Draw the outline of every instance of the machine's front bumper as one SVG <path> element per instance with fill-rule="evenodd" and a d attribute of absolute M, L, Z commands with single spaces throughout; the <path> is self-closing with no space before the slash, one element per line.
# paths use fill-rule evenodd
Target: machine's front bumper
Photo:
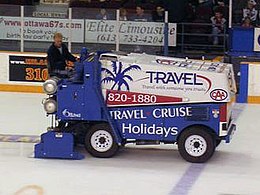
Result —
<path fill-rule="evenodd" d="M 234 122 L 232 121 L 229 126 L 227 131 L 227 135 L 225 137 L 225 141 L 226 143 L 230 143 L 231 140 L 233 136 L 235 131 L 236 131 L 236 124 L 232 123 Z"/>

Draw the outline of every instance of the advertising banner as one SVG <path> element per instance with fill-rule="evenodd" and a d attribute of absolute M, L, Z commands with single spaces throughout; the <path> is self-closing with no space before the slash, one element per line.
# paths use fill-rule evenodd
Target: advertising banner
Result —
<path fill-rule="evenodd" d="M 114 122 L 117 126 L 123 138 L 133 139 L 164 140 L 173 140 L 179 134 L 180 130 L 184 129 L 188 126 L 194 124 L 194 119 L 196 119 L 203 123 L 208 125 L 215 129 L 218 129 L 218 120 L 219 122 L 218 114 L 214 115 L 216 110 L 218 110 L 218 104 L 182 104 L 180 105 L 164 105 L 144 106 L 118 107 L 109 109 L 110 114 L 112 119 L 114 119 Z M 213 115 L 212 119 L 209 115 Z"/>
<path fill-rule="evenodd" d="M 197 102 L 225 102 L 229 101 L 231 87 L 234 83 L 232 73 L 233 75 L 232 68 L 225 64 L 218 64 L 194 61 L 178 61 L 173 58 L 171 62 L 168 57 L 168 61 L 172 63 L 166 65 L 167 58 L 160 57 L 148 60 L 148 58 L 138 56 L 130 55 L 126 57 L 122 57 L 122 61 L 102 61 L 102 85 L 104 96 L 109 106 L 147 105 L 160 104 L 192 103 Z M 135 60 L 135 63 L 131 63 L 131 58 Z"/>
<path fill-rule="evenodd" d="M 70 33 L 69 27 L 71 26 L 72 42 L 83 43 L 84 41 L 84 20 L 73 19 L 71 24 L 68 19 L 62 19 L 44 18 L 24 17 L 24 30 L 23 32 L 24 40 L 29 41 L 47 41 L 51 42 L 53 39 L 53 35 L 55 32 L 59 32 L 63 34 L 63 41 L 68 42 Z M 0 39 L 20 40 L 21 36 L 21 21 L 20 17 L 10 17 L 0 16 Z"/>
<path fill-rule="evenodd" d="M 32 82 L 42 82 L 48 79 L 47 61 L 46 57 L 23 56 L 19 55 L 9 55 L 9 81 L 13 81 Z"/>
<path fill-rule="evenodd" d="M 109 20 L 85 20 L 85 24 L 86 28 L 85 33 L 85 42 L 90 43 L 105 43 L 116 44 L 117 32 L 119 33 L 120 44 L 139 45 L 144 45 L 163 46 L 164 42 L 164 23 L 152 22 L 147 22 L 143 23 L 131 21 L 121 21 L 117 25 L 117 21 Z M 176 46 L 176 39 L 177 27 L 175 23 L 170 23 L 168 31 L 169 37 L 169 46 Z"/>
<path fill-rule="evenodd" d="M 117 32 L 119 33 L 120 44 L 138 45 L 142 45 L 163 46 L 164 42 L 164 32 L 165 30 L 164 23 L 150 22 L 143 23 L 131 21 L 120 21 L 120 22 L 109 20 L 85 20 L 85 26 L 84 24 L 84 20 L 76 19 L 72 19 L 71 24 L 68 19 L 48 18 L 24 17 L 24 28 L 23 32 L 24 40 L 29 41 L 52 41 L 54 32 L 59 32 L 63 34 L 65 43 L 69 40 L 70 33 L 72 37 L 72 42 L 79 43 L 83 43 L 84 41 L 87 43 L 99 43 L 116 44 Z M 0 39 L 9 40 L 21 40 L 21 17 L 12 17 L 0 16 Z M 169 23 L 168 34 L 168 38 L 169 46 L 176 46 L 176 41 L 177 25 L 174 23 Z"/>

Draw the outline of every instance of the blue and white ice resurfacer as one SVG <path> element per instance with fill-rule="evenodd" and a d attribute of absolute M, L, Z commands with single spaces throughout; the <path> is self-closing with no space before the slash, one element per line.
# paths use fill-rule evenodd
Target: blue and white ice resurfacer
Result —
<path fill-rule="evenodd" d="M 43 87 L 48 97 L 43 102 L 47 114 L 52 115 L 58 125 L 50 131 L 42 135 L 40 143 L 35 146 L 35 158 L 59 158 L 78 159 L 82 156 L 74 151 L 73 145 L 78 142 L 84 144 L 87 151 L 93 156 L 105 158 L 115 155 L 119 147 L 129 143 L 134 143 L 139 145 L 156 144 L 172 144 L 177 143 L 180 155 L 187 161 L 197 163 L 206 162 L 213 154 L 216 148 L 222 140 L 229 143 L 236 126 L 233 122 L 231 108 L 232 100 L 236 92 L 233 68 L 230 64 L 201 61 L 133 53 L 127 54 L 108 52 L 87 54 L 82 51 L 81 62 L 75 63 L 74 71 L 69 73 L 66 78 L 51 78 L 44 83 Z"/>

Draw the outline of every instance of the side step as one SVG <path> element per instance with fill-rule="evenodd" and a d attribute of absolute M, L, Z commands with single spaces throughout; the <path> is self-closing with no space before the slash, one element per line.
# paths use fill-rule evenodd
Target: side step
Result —
<path fill-rule="evenodd" d="M 37 158 L 51 158 L 70 159 L 79 160 L 84 158 L 84 155 L 74 151 L 74 138 L 72 134 L 52 131 L 48 131 L 48 132 L 42 134 L 40 143 L 36 144 L 34 148 L 34 157 Z"/>

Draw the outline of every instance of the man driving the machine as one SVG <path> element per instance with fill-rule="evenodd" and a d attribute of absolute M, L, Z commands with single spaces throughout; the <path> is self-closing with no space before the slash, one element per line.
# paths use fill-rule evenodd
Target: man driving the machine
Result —
<path fill-rule="evenodd" d="M 54 41 L 50 47 L 49 48 L 47 52 L 48 68 L 48 72 L 50 77 L 55 76 L 60 77 L 64 77 L 68 76 L 66 74 L 68 67 L 71 67 L 71 63 L 75 62 L 76 61 L 76 57 L 75 57 L 69 52 L 67 47 L 62 41 L 63 37 L 61 33 L 55 33 L 54 36 Z"/>

